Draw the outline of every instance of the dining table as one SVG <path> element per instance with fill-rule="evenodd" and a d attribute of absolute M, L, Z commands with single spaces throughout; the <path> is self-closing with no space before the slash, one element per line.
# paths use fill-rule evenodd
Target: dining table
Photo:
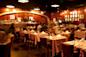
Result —
<path fill-rule="evenodd" d="M 47 40 L 50 40 L 51 41 L 52 51 L 52 57 L 56 56 L 55 55 L 55 53 L 58 53 L 60 51 L 58 47 L 62 42 L 65 42 L 63 40 L 67 41 L 68 37 L 64 36 L 61 34 L 53 35 L 55 34 L 50 35 L 46 32 L 42 31 L 43 32 L 38 32 L 34 30 L 32 30 L 28 32 L 30 38 L 34 38 L 34 44 L 37 45 L 37 41 L 38 42 L 42 41 L 39 39 L 44 38 Z"/>
<path fill-rule="evenodd" d="M 49 35 L 44 37 L 47 38 L 47 39 L 52 41 L 52 57 L 56 56 L 55 55 L 55 54 L 60 52 L 60 48 L 59 50 L 60 47 L 59 47 L 62 42 L 63 42 L 66 41 L 67 37 L 63 36 L 60 34 L 56 35 Z M 63 40 L 64 40 L 64 41 L 63 41 Z"/>
<path fill-rule="evenodd" d="M 80 57 L 81 57 L 85 56 L 83 54 L 83 50 L 86 51 L 86 40 L 82 39 L 80 40 L 74 40 L 65 42 L 62 44 L 71 45 L 72 45 L 76 48 L 80 49 Z"/>

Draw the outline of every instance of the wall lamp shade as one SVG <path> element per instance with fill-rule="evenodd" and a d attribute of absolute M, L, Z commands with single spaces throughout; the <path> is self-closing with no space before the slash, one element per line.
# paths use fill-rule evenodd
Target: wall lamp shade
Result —
<path fill-rule="evenodd" d="M 28 3 L 30 1 L 28 0 L 18 0 L 18 2 L 23 3 Z"/>

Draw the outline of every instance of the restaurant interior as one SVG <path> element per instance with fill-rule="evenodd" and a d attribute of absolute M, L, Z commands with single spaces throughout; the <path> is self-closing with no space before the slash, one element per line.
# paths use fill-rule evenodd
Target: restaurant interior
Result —
<path fill-rule="evenodd" d="M 0 57 L 86 57 L 86 0 L 0 0 Z"/>

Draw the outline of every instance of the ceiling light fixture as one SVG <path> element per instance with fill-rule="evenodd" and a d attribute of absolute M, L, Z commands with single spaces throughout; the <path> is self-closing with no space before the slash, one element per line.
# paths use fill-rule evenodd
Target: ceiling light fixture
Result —
<path fill-rule="evenodd" d="M 18 2 L 23 3 L 28 3 L 30 1 L 28 0 L 18 0 Z"/>
<path fill-rule="evenodd" d="M 15 6 L 11 5 L 6 5 L 7 8 L 15 8 Z"/>
<path fill-rule="evenodd" d="M 60 5 L 54 4 L 52 5 L 50 6 L 52 7 L 60 7 Z"/>
<path fill-rule="evenodd" d="M 40 10 L 40 8 L 34 8 L 34 10 Z"/>

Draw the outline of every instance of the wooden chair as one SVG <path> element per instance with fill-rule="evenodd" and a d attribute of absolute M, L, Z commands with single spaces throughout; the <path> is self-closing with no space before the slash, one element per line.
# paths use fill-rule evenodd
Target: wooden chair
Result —
<path fill-rule="evenodd" d="M 83 54 L 83 57 L 86 57 L 86 50 L 82 50 Z"/>
<path fill-rule="evenodd" d="M 72 45 L 68 45 L 62 44 L 62 56 L 65 57 L 73 57 L 73 46 Z"/>
<path fill-rule="evenodd" d="M 23 42 L 24 42 L 25 34 L 23 32 L 19 32 L 20 37 L 19 38 L 20 41 Z"/>

